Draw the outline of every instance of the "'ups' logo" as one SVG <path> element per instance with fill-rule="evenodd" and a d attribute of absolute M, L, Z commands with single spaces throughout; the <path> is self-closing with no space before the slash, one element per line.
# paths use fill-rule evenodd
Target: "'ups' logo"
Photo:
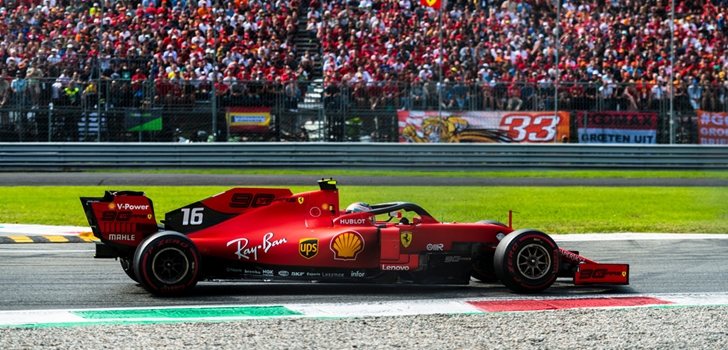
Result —
<path fill-rule="evenodd" d="M 300 255 L 307 259 L 310 259 L 316 256 L 318 252 L 319 240 L 315 238 L 304 238 L 299 241 L 299 251 Z"/>
<path fill-rule="evenodd" d="M 330 248 L 334 253 L 334 260 L 356 260 L 358 254 L 364 250 L 364 241 L 359 233 L 353 231 L 349 231 L 338 234 L 331 242 Z"/>

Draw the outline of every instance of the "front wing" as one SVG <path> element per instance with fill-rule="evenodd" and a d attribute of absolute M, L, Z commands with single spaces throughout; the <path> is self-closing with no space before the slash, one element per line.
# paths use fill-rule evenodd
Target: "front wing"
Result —
<path fill-rule="evenodd" d="M 582 256 L 575 252 L 570 251 L 560 248 L 561 258 L 567 262 L 576 266 L 573 277 L 573 283 L 576 285 L 598 284 L 629 285 L 629 264 L 608 264 L 598 263 Z"/>

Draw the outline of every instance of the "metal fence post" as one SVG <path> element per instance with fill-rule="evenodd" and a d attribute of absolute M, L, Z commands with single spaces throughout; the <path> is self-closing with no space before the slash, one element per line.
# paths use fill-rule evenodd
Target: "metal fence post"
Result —
<path fill-rule="evenodd" d="M 211 113 L 212 117 L 211 124 L 211 135 L 213 135 L 213 139 L 217 141 L 217 126 L 218 104 L 218 98 L 216 90 L 216 83 L 218 78 L 216 73 L 212 73 L 215 77 L 213 80 L 211 92 Z"/>

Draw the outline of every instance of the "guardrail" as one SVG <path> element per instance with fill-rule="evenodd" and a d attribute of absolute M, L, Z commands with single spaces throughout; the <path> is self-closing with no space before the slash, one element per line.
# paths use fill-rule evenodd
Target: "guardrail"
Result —
<path fill-rule="evenodd" d="M 100 168 L 207 168 L 211 167 L 236 168 L 276 167 L 299 168 L 392 168 L 430 170 L 480 170 L 516 168 L 610 169 L 728 169 L 728 146 L 684 145 L 611 145 L 543 144 L 404 144 L 382 143 L 192 143 L 188 144 L 170 143 L 0 143 L 0 171 L 24 170 L 61 171 Z"/>

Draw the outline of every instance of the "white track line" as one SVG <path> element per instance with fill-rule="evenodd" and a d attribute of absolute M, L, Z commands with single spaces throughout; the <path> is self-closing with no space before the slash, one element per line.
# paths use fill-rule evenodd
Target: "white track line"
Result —
<path fill-rule="evenodd" d="M 622 294 L 593 296 L 589 295 L 552 297 L 464 298 L 441 300 L 384 301 L 380 302 L 297 304 L 267 305 L 198 305 L 167 307 L 85 309 L 0 311 L 0 327 L 31 326 L 47 326 L 69 324 L 92 324 L 116 322 L 198 322 L 242 321 L 257 318 L 297 318 L 301 317 L 310 318 L 383 317 L 443 314 L 482 314 L 486 312 L 470 304 L 471 302 L 525 300 L 548 300 L 588 298 L 618 298 L 649 297 L 673 303 L 666 305 L 656 305 L 601 307 L 595 307 L 601 309 L 620 309 L 658 307 L 728 306 L 728 293 L 691 293 L 686 294 Z M 190 317 L 177 318 L 173 317 L 105 318 L 85 318 L 77 313 L 80 311 L 89 311 L 100 312 L 116 310 L 130 310 L 192 308 L 198 309 L 228 307 L 263 307 L 266 306 L 283 307 L 300 315 L 269 316 L 231 315 L 226 316 Z M 524 312 L 553 312 L 551 310 Z"/>

